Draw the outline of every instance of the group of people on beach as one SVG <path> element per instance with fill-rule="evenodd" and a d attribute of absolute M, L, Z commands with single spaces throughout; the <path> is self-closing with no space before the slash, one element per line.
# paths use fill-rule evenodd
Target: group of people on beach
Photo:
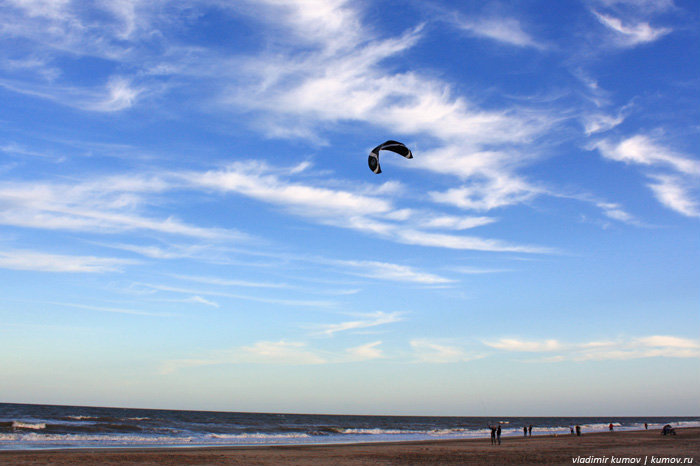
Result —
<path fill-rule="evenodd" d="M 501 435 L 502 431 L 500 423 L 495 426 L 490 424 L 489 426 L 491 433 L 491 444 L 495 444 L 500 445 L 501 443 Z M 523 426 L 523 432 L 525 437 L 532 436 L 532 431 L 533 425 L 531 424 L 528 426 Z"/>
<path fill-rule="evenodd" d="M 500 421 L 498 425 L 488 425 L 491 433 L 491 444 L 496 445 L 501 445 L 501 435 L 502 431 Z M 571 435 L 582 436 L 582 427 L 578 424 L 574 426 L 570 426 L 570 431 Z M 675 430 L 668 424 L 663 427 L 662 432 L 663 435 L 675 435 Z M 523 433 L 524 437 L 532 436 L 533 425 L 531 424 L 528 426 L 523 425 Z M 608 425 L 609 432 L 614 432 L 614 425 L 612 422 Z M 644 422 L 644 429 L 648 431 L 648 423 Z"/>

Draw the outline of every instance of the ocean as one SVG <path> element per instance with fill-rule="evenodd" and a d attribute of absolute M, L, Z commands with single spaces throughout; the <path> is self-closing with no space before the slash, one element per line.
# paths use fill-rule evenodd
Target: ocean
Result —
<path fill-rule="evenodd" d="M 166 410 L 16 404 L 0 403 L 0 450 L 66 449 L 76 448 L 225 446 L 325 444 L 443 439 L 489 438 L 489 424 L 501 423 L 503 437 L 523 436 L 523 426 L 533 425 L 532 435 L 570 434 L 570 426 L 580 425 L 584 433 L 606 431 L 611 421 L 616 430 L 644 429 L 644 423 L 648 423 L 649 429 L 659 429 L 667 423 L 675 427 L 700 426 L 700 417 L 453 417 L 287 414 Z"/>

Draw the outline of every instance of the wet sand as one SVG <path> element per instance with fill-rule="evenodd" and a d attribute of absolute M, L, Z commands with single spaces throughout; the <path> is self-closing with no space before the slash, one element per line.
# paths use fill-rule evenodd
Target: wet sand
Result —
<path fill-rule="evenodd" d="M 500 446 L 491 446 L 489 438 L 482 439 L 314 446 L 230 447 L 134 449 L 99 449 L 44 451 L 0 452 L 0 465 L 6 466 L 69 465 L 73 466 L 94 465 L 207 465 L 297 465 L 301 466 L 430 465 L 497 465 L 648 464 L 700 464 L 700 428 L 677 429 L 677 436 L 661 436 L 659 430 L 586 434 L 580 437 L 567 435 L 503 438 Z M 578 457 L 584 461 L 574 462 Z"/>

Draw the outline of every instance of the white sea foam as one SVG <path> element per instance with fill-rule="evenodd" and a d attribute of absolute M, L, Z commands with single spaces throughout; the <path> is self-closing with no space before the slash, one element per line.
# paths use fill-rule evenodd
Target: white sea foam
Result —
<path fill-rule="evenodd" d="M 310 435 L 305 433 L 282 433 L 274 434 L 256 433 L 234 434 L 217 434 L 215 433 L 207 435 L 208 438 L 223 440 L 236 440 L 259 439 L 267 440 L 278 439 L 310 438 Z"/>
<path fill-rule="evenodd" d="M 12 426 L 13 428 L 20 429 L 26 429 L 41 430 L 46 428 L 46 424 L 44 423 L 32 423 L 16 421 L 13 421 Z"/>

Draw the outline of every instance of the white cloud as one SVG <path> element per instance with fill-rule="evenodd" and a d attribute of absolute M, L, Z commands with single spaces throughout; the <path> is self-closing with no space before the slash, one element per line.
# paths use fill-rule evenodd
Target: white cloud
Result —
<path fill-rule="evenodd" d="M 503 338 L 493 342 L 484 342 L 487 346 L 498 349 L 507 351 L 526 352 L 549 352 L 558 350 L 562 347 L 561 343 L 552 339 L 544 341 L 530 341 L 508 338 Z"/>
<path fill-rule="evenodd" d="M 499 252 L 552 253 L 551 248 L 515 245 L 496 240 L 425 232 L 412 227 L 413 215 L 419 213 L 404 209 L 398 209 L 384 191 L 381 196 L 370 196 L 361 189 L 356 191 L 320 187 L 289 181 L 275 174 L 275 169 L 264 163 L 234 163 L 225 170 L 180 174 L 182 182 L 195 187 L 238 193 L 258 200 L 287 208 L 290 213 L 314 219 L 324 224 L 362 231 L 405 244 L 466 250 L 470 249 Z M 496 175 L 491 181 L 491 190 L 485 186 L 469 188 L 480 191 L 476 195 L 497 197 L 488 201 L 487 207 L 515 202 L 514 198 L 533 197 L 534 188 L 529 188 L 524 182 L 514 181 Z M 438 227 L 440 222 L 448 229 L 461 229 L 491 223 L 485 217 L 455 219 L 443 215 L 420 212 L 420 219 L 416 222 L 418 226 L 438 219 L 426 227 L 433 229 Z M 433 200 L 448 202 L 448 198 L 438 193 L 431 193 Z M 410 271 L 396 269 L 389 276 L 407 275 Z"/>
<path fill-rule="evenodd" d="M 179 294 L 213 296 L 257 302 L 289 306 L 316 307 L 331 307 L 336 304 L 331 301 L 307 300 L 294 299 L 281 297 L 277 298 L 266 295 L 261 296 L 247 295 L 222 291 L 202 289 L 185 288 L 160 284 L 144 283 L 138 283 L 139 288 L 140 287 L 161 292 Z"/>
<path fill-rule="evenodd" d="M 289 288 L 289 285 L 282 283 L 260 282 L 245 280 L 241 280 L 226 278 L 206 276 L 177 275 L 173 275 L 173 277 L 184 280 L 206 284 L 227 287 L 239 287 L 262 288 Z"/>
<path fill-rule="evenodd" d="M 473 20 L 462 18 L 456 18 L 455 23 L 459 28 L 475 36 L 489 39 L 510 45 L 521 47 L 532 47 L 541 49 L 545 47 L 536 41 L 531 35 L 524 31 L 520 21 L 514 18 L 497 17 L 491 18 L 482 17 Z"/>
<path fill-rule="evenodd" d="M 218 308 L 220 307 L 218 303 L 214 302 L 215 301 L 208 300 L 200 296 L 191 296 L 191 297 L 184 300 L 182 301 L 185 302 L 192 303 L 201 304 L 213 307 Z"/>
<path fill-rule="evenodd" d="M 693 189 L 697 193 L 697 185 L 692 187 L 685 181 L 676 176 L 655 175 L 650 177 L 655 181 L 649 185 L 658 201 L 667 207 L 684 215 L 690 217 L 700 217 L 700 206 L 697 199 L 697 195 L 693 193 Z"/>
<path fill-rule="evenodd" d="M 130 79 L 122 77 L 113 77 L 104 86 L 81 87 L 67 86 L 54 83 L 47 84 L 16 80 L 0 79 L 0 86 L 11 91 L 49 100 L 66 106 L 88 111 L 103 112 L 114 112 L 128 109 L 136 103 L 138 96 L 144 94 L 144 89 L 140 87 L 134 87 Z"/>
<path fill-rule="evenodd" d="M 461 250 L 469 250 L 499 252 L 515 252 L 533 254 L 552 254 L 557 253 L 557 249 L 539 246 L 524 245 L 512 244 L 504 241 L 467 236 L 463 236 L 423 232 L 414 230 L 402 230 L 397 232 L 398 240 L 403 243 L 424 246 Z"/>
<path fill-rule="evenodd" d="M 501 175 L 497 175 L 481 181 L 475 180 L 459 187 L 451 188 L 443 192 L 429 192 L 431 199 L 436 202 L 455 206 L 462 209 L 471 210 L 485 211 L 526 202 L 544 192 L 530 185 L 522 179 Z"/>
<path fill-rule="evenodd" d="M 400 312 L 395 312 L 389 313 L 378 311 L 373 313 L 363 314 L 360 316 L 364 319 L 331 324 L 321 325 L 318 333 L 323 335 L 332 336 L 339 332 L 364 329 L 398 322 L 403 320 Z"/>
<path fill-rule="evenodd" d="M 661 11 L 666 11 L 675 7 L 674 0 L 595 0 L 598 2 L 607 7 L 627 7 L 642 11 L 647 13 Z"/>
<path fill-rule="evenodd" d="M 484 357 L 481 355 L 466 353 L 462 348 L 426 339 L 415 339 L 410 341 L 410 345 L 414 352 L 413 357 L 415 362 L 420 363 L 429 363 L 434 364 L 453 363 L 467 361 Z"/>
<path fill-rule="evenodd" d="M 220 239 L 242 238 L 243 236 L 233 231 L 214 228 L 204 228 L 184 223 L 174 218 L 156 219 L 146 217 L 133 212 L 145 202 L 144 194 L 161 192 L 168 187 L 162 180 L 126 176 L 105 178 L 95 181 L 66 184 L 36 181 L 0 183 L 0 224 L 41 229 L 113 233 L 134 230 L 148 230 L 171 235 L 182 235 L 213 240 Z"/>
<path fill-rule="evenodd" d="M 361 11 L 351 2 L 299 0 L 291 2 L 268 0 L 264 2 L 248 2 L 246 7 L 233 9 L 225 3 L 217 3 L 215 7 L 237 14 L 248 13 L 256 20 L 295 32 L 294 38 L 278 45 L 274 54 L 264 53 L 248 57 L 216 57 L 210 52 L 197 47 L 184 51 L 166 47 L 168 53 L 155 58 L 134 45 L 140 40 L 148 43 L 145 26 L 157 20 L 147 2 L 115 2 L 100 5 L 105 11 L 103 40 L 87 40 L 94 31 L 76 32 L 77 38 L 63 41 L 73 43 L 101 43 L 98 55 L 132 66 L 134 72 L 112 77 L 105 88 L 88 90 L 33 85 L 28 91 L 81 108 L 99 111 L 119 111 L 135 105 L 139 99 L 153 92 L 155 84 L 144 81 L 149 74 L 138 72 L 144 68 L 161 69 L 184 78 L 195 75 L 199 81 L 207 80 L 216 95 L 214 99 L 228 109 L 255 111 L 267 130 L 279 134 L 281 130 L 291 137 L 306 136 L 317 139 L 316 131 L 339 121 L 361 121 L 402 133 L 435 137 L 453 152 L 451 158 L 428 152 L 414 166 L 440 173 L 464 178 L 476 175 L 483 178 L 481 189 L 461 193 L 461 207 L 483 210 L 527 201 L 535 195 L 533 189 L 513 173 L 513 164 L 522 163 L 524 151 L 513 146 L 530 142 L 559 119 L 544 112 L 517 108 L 483 109 L 463 96 L 455 96 L 447 83 L 418 71 L 399 72 L 386 65 L 388 59 L 409 50 L 421 39 L 423 33 L 420 25 L 397 37 L 379 38 L 379 32 L 360 23 Z M 317 216 L 329 223 L 390 236 L 393 226 L 367 215 L 382 214 L 388 216 L 394 206 L 380 198 L 352 192 L 282 182 L 271 174 L 256 173 L 256 168 L 237 166 L 226 173 L 219 171 L 200 176 L 201 186 L 241 193 L 271 203 L 279 204 L 309 217 L 319 208 Z M 536 46 L 515 19 L 488 19 L 471 26 L 480 34 L 521 46 Z M 83 26 L 78 10 L 66 3 L 52 15 L 67 38 L 71 20 Z M 500 146 L 510 146 L 508 154 L 484 146 Z M 345 209 L 343 218 L 327 215 Z M 38 4 L 26 11 L 41 11 L 42 5 Z M 167 23 L 167 19 L 159 16 L 158 21 Z M 301 44 L 305 53 L 298 53 Z"/>
<path fill-rule="evenodd" d="M 67 15 L 66 8 L 71 2 L 71 0 L 8 0 L 8 3 L 23 10 L 31 17 L 44 17 L 60 19 L 64 19 Z"/>
<path fill-rule="evenodd" d="M 134 105 L 136 99 L 142 90 L 134 87 L 128 78 L 121 77 L 114 77 L 106 86 L 106 95 L 92 102 L 88 101 L 77 104 L 86 109 L 90 110 L 107 112 L 123 110 L 129 108 Z"/>
<path fill-rule="evenodd" d="M 636 135 L 616 143 L 606 140 L 599 141 L 596 146 L 604 157 L 613 160 L 630 164 L 636 164 L 648 166 L 660 166 L 672 169 L 683 174 L 698 176 L 700 175 L 700 161 L 694 160 L 688 157 L 673 151 L 659 144 L 650 137 L 643 135 Z"/>
<path fill-rule="evenodd" d="M 293 341 L 279 340 L 281 341 L 259 341 L 249 345 L 236 347 L 231 349 L 212 351 L 206 354 L 198 356 L 165 361 L 160 365 L 159 374 L 164 375 L 171 374 L 184 369 L 198 367 L 217 365 L 262 364 L 269 364 L 291 366 L 305 365 L 338 364 L 372 360 L 385 357 L 382 351 L 378 346 L 383 342 L 378 341 L 348 348 L 342 351 L 323 351 L 309 347 L 306 343 Z"/>
<path fill-rule="evenodd" d="M 618 44 L 627 47 L 632 47 L 641 44 L 652 42 L 670 33 L 672 30 L 668 28 L 654 28 L 645 22 L 640 22 L 633 24 L 624 24 L 622 20 L 618 18 L 593 11 L 593 13 L 600 22 L 612 31 L 617 34 Z"/>
<path fill-rule="evenodd" d="M 443 215 L 436 215 L 431 218 L 427 218 L 419 224 L 420 226 L 426 228 L 436 228 L 456 230 L 465 230 L 494 223 L 496 219 L 488 217 L 462 217 Z"/>
<path fill-rule="evenodd" d="M 665 335 L 657 335 L 653 336 L 636 338 L 635 342 L 641 346 L 650 347 L 662 347 L 682 349 L 700 349 L 700 341 L 691 339 Z"/>
<path fill-rule="evenodd" d="M 531 150 L 524 151 L 514 145 L 527 144 L 561 118 L 545 112 L 511 106 L 503 109 L 483 109 L 463 96 L 455 96 L 448 84 L 433 77 L 421 74 L 418 70 L 400 73 L 385 65 L 386 59 L 412 48 L 423 35 L 419 27 L 395 38 L 378 39 L 373 32 L 359 26 L 361 40 L 355 38 L 354 45 L 330 56 L 323 52 L 312 52 L 299 56 L 290 51 L 284 58 L 265 56 L 258 59 L 250 59 L 244 69 L 249 76 L 222 102 L 259 112 L 267 129 L 282 126 L 288 134 L 313 134 L 315 130 L 342 121 L 359 121 L 386 128 L 397 134 L 431 135 L 444 150 L 422 152 L 408 167 L 465 178 L 476 174 L 487 179 L 507 177 L 514 182 L 521 181 L 513 174 L 512 166 L 533 159 Z M 494 148 L 509 145 L 509 153 L 504 153 Z M 512 195 L 507 202 L 518 203 L 522 198 Z M 526 41 L 521 31 L 520 39 L 511 39 L 524 45 Z M 479 208 L 491 208 L 492 203 L 481 202 Z M 332 3 L 345 12 L 345 4 Z M 493 32 L 499 29 L 494 21 L 490 26 Z M 504 31 L 513 24 L 507 24 L 499 30 Z"/>
<path fill-rule="evenodd" d="M 73 303 L 50 302 L 52 303 L 45 303 L 54 306 L 69 307 L 94 311 L 103 312 L 123 314 L 162 317 L 171 317 L 172 313 L 163 313 L 143 311 L 137 309 L 120 307 L 110 307 L 89 305 Z"/>
<path fill-rule="evenodd" d="M 308 349 L 306 343 L 281 340 L 279 341 L 259 341 L 251 345 L 237 347 L 232 349 L 213 351 L 199 357 L 184 358 L 165 361 L 161 364 L 159 371 L 160 375 L 168 375 L 189 368 L 218 365 L 259 364 L 292 365 L 311 365 L 324 364 L 329 362 L 327 358 L 321 355 L 316 351 Z"/>
<path fill-rule="evenodd" d="M 377 347 L 383 342 L 377 341 L 363 345 L 355 347 L 349 348 L 346 351 L 350 360 L 353 361 L 361 361 L 382 358 L 384 357 L 383 351 Z"/>
<path fill-rule="evenodd" d="M 457 249 L 472 249 L 497 252 L 510 251 L 541 253 L 550 252 L 547 248 L 509 244 L 496 240 L 425 232 L 420 228 L 461 230 L 491 223 L 492 219 L 485 217 L 457 217 L 429 211 L 397 208 L 391 193 L 402 194 L 395 184 L 380 185 L 380 193 L 368 194 L 366 187 L 361 186 L 350 189 L 323 186 L 324 182 L 320 177 L 313 185 L 313 179 L 295 170 L 290 174 L 285 170 L 254 162 L 238 162 L 225 169 L 199 172 L 169 172 L 156 177 L 123 175 L 63 184 L 52 182 L 9 182 L 0 184 L 0 224 L 32 228 L 92 232 L 110 234 L 127 231 L 140 230 L 212 240 L 235 239 L 249 239 L 245 235 L 230 229 L 192 225 L 173 218 L 157 219 L 142 214 L 152 205 L 159 203 L 158 196 L 174 190 L 205 191 L 214 190 L 224 193 L 237 193 L 283 209 L 291 214 L 304 217 L 321 224 L 356 230 L 400 243 Z M 152 258 L 183 257 L 195 253 L 191 247 L 180 251 L 132 245 L 116 246 Z M 436 283 L 445 279 L 425 274 L 421 275 L 406 268 L 385 269 L 389 278 Z M 306 182 L 296 182 L 287 177 L 302 176 Z M 501 191 L 512 190 L 504 180 Z M 505 191 L 495 195 L 510 196 Z"/>
<path fill-rule="evenodd" d="M 241 347 L 240 351 L 237 355 L 241 362 L 252 363 L 259 363 L 290 365 L 297 365 L 320 364 L 327 363 L 326 359 L 313 352 L 306 349 L 306 344 L 298 342 L 290 342 L 282 341 L 276 342 L 262 341 L 249 346 Z"/>
<path fill-rule="evenodd" d="M 120 272 L 124 266 L 137 263 L 138 262 L 123 259 L 88 256 L 64 255 L 27 250 L 12 250 L 8 251 L 0 251 L 0 268 L 19 270 L 50 272 L 93 273 Z"/>
<path fill-rule="evenodd" d="M 596 206 L 602 209 L 604 214 L 611 219 L 630 224 L 635 225 L 640 225 L 641 223 L 632 215 L 624 210 L 620 205 L 616 203 L 606 202 L 596 202 Z"/>
<path fill-rule="evenodd" d="M 609 131 L 624 122 L 626 117 L 621 111 L 620 113 L 613 115 L 598 113 L 587 115 L 584 122 L 585 132 L 588 135 Z"/>
<path fill-rule="evenodd" d="M 530 352 L 550 353 L 539 361 L 557 362 L 570 360 L 575 361 L 604 360 L 622 360 L 657 357 L 684 358 L 700 358 L 700 340 L 664 335 L 653 335 L 648 337 L 620 338 L 615 340 L 578 343 L 563 343 L 553 339 L 541 341 L 530 341 L 504 338 L 493 342 L 484 342 L 488 346 L 502 351 L 515 352 Z"/>
<path fill-rule="evenodd" d="M 635 135 L 616 143 L 609 140 L 600 140 L 595 146 L 603 157 L 616 161 L 640 166 L 647 168 L 647 176 L 653 181 L 648 185 L 660 203 L 667 207 L 689 217 L 695 217 L 700 216 L 700 210 L 697 199 L 697 182 L 700 177 L 700 161 L 693 159 L 688 156 L 676 152 L 661 145 L 651 138 L 644 135 Z"/>
<path fill-rule="evenodd" d="M 386 200 L 349 191 L 337 190 L 289 182 L 275 175 L 270 167 L 263 163 L 248 162 L 250 163 L 234 163 L 224 170 L 184 174 L 183 176 L 192 186 L 242 194 L 262 201 L 285 206 L 302 215 L 309 216 L 326 216 L 330 214 L 342 214 L 347 217 L 386 213 L 392 211 L 392 204 Z"/>
<path fill-rule="evenodd" d="M 700 341 L 679 337 L 663 335 L 652 335 L 654 336 L 623 339 L 596 345 L 582 345 L 569 356 L 574 360 L 600 360 L 617 359 L 622 360 L 657 357 L 678 358 L 700 358 Z"/>
<path fill-rule="evenodd" d="M 320 44 L 330 52 L 353 45 L 362 40 L 362 29 L 356 11 L 348 6 L 351 3 L 344 0 L 264 0 L 254 2 L 255 6 L 266 5 L 273 7 L 267 19 L 285 26 L 295 32 L 297 40 L 309 43 Z"/>
<path fill-rule="evenodd" d="M 453 280 L 433 274 L 418 271 L 411 267 L 403 265 L 397 264 L 374 261 L 336 261 L 336 264 L 345 267 L 350 267 L 355 271 L 351 272 L 346 270 L 347 273 L 375 279 L 393 281 L 431 285 L 451 283 Z"/>

